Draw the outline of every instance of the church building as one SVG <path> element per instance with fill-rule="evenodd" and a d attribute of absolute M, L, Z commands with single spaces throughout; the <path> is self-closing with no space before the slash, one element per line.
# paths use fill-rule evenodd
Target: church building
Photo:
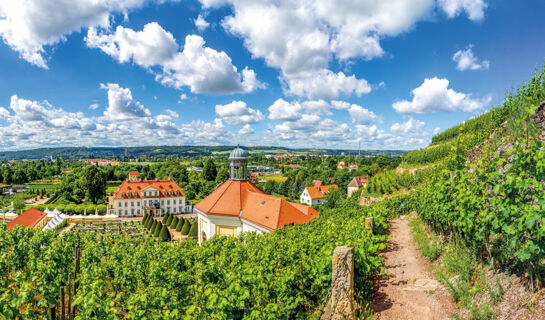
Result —
<path fill-rule="evenodd" d="M 198 219 L 199 243 L 215 235 L 237 235 L 242 232 L 253 231 L 260 233 L 268 232 L 296 224 L 302 224 L 310 221 L 320 213 L 314 209 L 307 206 L 287 201 L 283 199 L 266 194 L 251 182 L 247 180 L 248 174 L 247 166 L 248 152 L 238 147 L 231 152 L 229 159 L 230 163 L 230 179 L 216 188 L 217 189 L 195 206 Z"/>

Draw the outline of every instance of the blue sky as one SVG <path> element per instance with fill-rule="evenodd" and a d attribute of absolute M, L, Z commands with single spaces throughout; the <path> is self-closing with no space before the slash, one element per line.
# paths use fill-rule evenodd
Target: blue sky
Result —
<path fill-rule="evenodd" d="M 441 0 L 281 1 L 217 0 L 184 1 L 168 0 L 28 0 L 0 2 L 0 151 L 48 146 L 212 145 L 230 144 L 357 149 L 359 142 L 364 149 L 412 149 L 427 146 L 433 134 L 501 104 L 506 92 L 526 80 L 545 61 L 545 25 L 540 23 L 545 6 L 543 1 Z"/>

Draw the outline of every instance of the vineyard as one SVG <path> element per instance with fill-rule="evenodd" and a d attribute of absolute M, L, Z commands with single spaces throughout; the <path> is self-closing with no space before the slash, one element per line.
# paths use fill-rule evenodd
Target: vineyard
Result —
<path fill-rule="evenodd" d="M 50 306 L 61 306 L 60 287 L 73 288 L 74 280 L 78 283 L 77 290 L 72 290 L 71 303 L 80 319 L 226 319 L 305 319 L 320 318 L 315 313 L 324 301 L 331 281 L 331 256 L 335 246 L 346 245 L 355 246 L 356 297 L 361 306 L 369 306 L 375 273 L 382 271 L 381 260 L 377 255 L 383 249 L 388 218 L 409 207 L 409 201 L 399 200 L 360 209 L 357 199 L 350 198 L 333 210 L 324 210 L 317 220 L 304 225 L 290 227 L 266 235 L 244 234 L 237 237 L 214 237 L 200 246 L 193 240 L 182 242 L 161 242 L 151 237 L 132 238 L 121 235 L 102 237 L 92 233 L 70 232 L 58 238 L 53 232 L 44 232 L 17 227 L 8 233 L 2 225 L 0 236 L 3 253 L 0 258 L 0 311 L 7 319 L 47 319 Z M 81 254 L 77 277 L 73 277 L 75 266 L 75 247 L 81 240 Z M 364 227 L 366 216 L 375 216 L 375 236 Z M 69 300 L 65 291 L 64 300 Z"/>

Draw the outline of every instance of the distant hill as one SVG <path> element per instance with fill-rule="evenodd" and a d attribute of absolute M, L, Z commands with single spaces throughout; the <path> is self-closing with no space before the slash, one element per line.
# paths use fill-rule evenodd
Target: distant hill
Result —
<path fill-rule="evenodd" d="M 235 146 L 143 146 L 141 147 L 75 147 L 41 148 L 28 150 L 8 151 L 0 152 L 0 160 L 29 160 L 46 159 L 60 157 L 64 159 L 97 158 L 114 158 L 118 159 L 127 158 L 167 158 L 170 156 L 194 156 L 227 155 Z M 243 147 L 253 155 L 276 154 L 292 153 L 293 154 L 326 154 L 337 155 L 343 153 L 353 155 L 359 154 L 357 150 L 349 150 L 317 149 L 313 148 L 305 149 L 296 149 L 280 147 L 262 146 L 256 146 L 254 147 Z M 366 150 L 361 152 L 361 156 L 376 156 L 380 155 L 391 156 L 399 156 L 405 154 L 405 151 L 393 150 Z"/>

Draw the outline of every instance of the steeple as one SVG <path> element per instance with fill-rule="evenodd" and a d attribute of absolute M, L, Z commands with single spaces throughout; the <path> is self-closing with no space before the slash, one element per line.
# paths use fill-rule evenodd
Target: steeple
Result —
<path fill-rule="evenodd" d="M 228 160 L 230 161 L 230 180 L 247 180 L 247 165 L 248 153 L 237 145 L 237 147 L 231 153 Z"/>

